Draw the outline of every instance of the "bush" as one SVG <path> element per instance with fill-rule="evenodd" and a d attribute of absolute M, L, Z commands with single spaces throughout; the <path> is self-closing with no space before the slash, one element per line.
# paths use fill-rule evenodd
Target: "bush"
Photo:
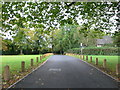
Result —
<path fill-rule="evenodd" d="M 45 49 L 40 51 L 38 49 L 34 49 L 33 51 L 30 49 L 27 49 L 23 50 L 23 52 L 24 55 L 29 55 L 42 54 L 49 53 L 49 51 Z M 10 50 L 4 51 L 0 50 L 0 55 L 19 55 L 20 54 L 20 50 L 16 50 L 18 51 L 12 49 Z"/>
<path fill-rule="evenodd" d="M 87 55 L 118 55 L 119 53 L 118 47 L 85 47 L 84 49 L 83 47 L 82 54 Z M 69 53 L 81 54 L 81 49 L 79 48 L 72 48 L 74 49 L 70 49 L 65 52 Z"/>

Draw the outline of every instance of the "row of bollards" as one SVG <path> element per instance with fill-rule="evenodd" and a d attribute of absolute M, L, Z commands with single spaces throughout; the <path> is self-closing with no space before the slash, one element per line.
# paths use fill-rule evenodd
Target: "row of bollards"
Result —
<path fill-rule="evenodd" d="M 3 77 L 5 81 L 11 80 L 10 79 L 10 68 L 7 64 L 4 68 L 4 70 Z M 22 61 L 21 64 L 21 72 L 25 72 L 25 61 Z M 30 64 L 32 68 L 34 65 L 34 61 L 35 60 L 31 59 L 31 63 Z M 40 56 L 40 60 L 41 60 L 47 56 L 44 55 L 42 56 Z M 36 61 L 38 64 L 39 58 L 39 57 L 36 57 Z"/>
<path fill-rule="evenodd" d="M 120 75 L 120 64 L 116 64 L 116 75 Z M 105 58 L 103 61 L 103 68 L 107 68 L 107 60 Z M 86 56 L 86 59 L 85 58 L 85 56 L 84 55 L 80 56 L 82 55 L 79 56 L 84 60 L 87 60 L 88 60 L 88 56 Z M 95 60 L 95 65 L 98 65 L 99 64 L 98 59 L 97 57 Z M 90 62 L 92 63 L 92 55 L 90 58 Z"/>
<path fill-rule="evenodd" d="M 107 60 L 105 58 L 103 61 L 103 67 L 106 68 L 107 66 Z M 96 58 L 95 63 L 95 65 L 98 65 L 98 58 Z M 92 63 L 92 55 L 90 58 L 90 62 Z M 86 60 L 88 60 L 88 56 L 86 56 Z M 84 57 L 83 55 L 83 59 L 84 61 Z"/>
<path fill-rule="evenodd" d="M 118 64 L 116 64 L 116 75 L 119 76 L 120 74 L 120 63 Z M 102 64 L 103 68 L 107 68 L 107 60 L 105 58 L 103 61 L 103 66 Z M 88 60 L 88 56 L 86 56 L 86 59 L 84 55 L 80 55 L 80 58 L 84 60 Z M 97 57 L 95 60 L 95 65 L 98 65 L 99 63 L 99 61 Z M 75 55 L 77 54 L 67 53 L 65 54 L 68 55 Z M 92 63 L 92 55 L 90 58 L 90 63 Z"/>

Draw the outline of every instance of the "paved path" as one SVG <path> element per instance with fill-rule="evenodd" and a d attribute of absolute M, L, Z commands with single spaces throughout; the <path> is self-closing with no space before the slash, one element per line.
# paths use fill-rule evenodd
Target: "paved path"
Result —
<path fill-rule="evenodd" d="M 117 88 L 117 82 L 112 79 L 101 72 L 90 66 L 79 59 L 73 57 L 62 55 L 53 55 L 55 56 L 51 56 L 47 62 L 42 66 L 32 73 L 15 85 L 15 88 Z"/>

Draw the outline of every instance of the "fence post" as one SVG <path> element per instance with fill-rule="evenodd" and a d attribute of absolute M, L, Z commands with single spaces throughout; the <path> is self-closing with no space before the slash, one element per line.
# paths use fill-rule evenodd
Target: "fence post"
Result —
<path fill-rule="evenodd" d="M 106 59 L 104 59 L 103 64 L 103 68 L 106 68 Z"/>
<path fill-rule="evenodd" d="M 116 64 L 116 75 L 120 75 L 120 64 Z"/>
<path fill-rule="evenodd" d="M 92 55 L 90 58 L 90 62 L 92 62 Z"/>
<path fill-rule="evenodd" d="M 25 70 L 25 62 L 23 60 L 21 63 L 21 71 L 24 72 Z"/>
<path fill-rule="evenodd" d="M 38 64 L 38 57 L 36 57 L 36 61 Z"/>
<path fill-rule="evenodd" d="M 31 59 L 31 66 L 33 66 L 33 59 Z"/>
<path fill-rule="evenodd" d="M 88 56 L 86 56 L 86 60 L 88 60 Z"/>
<path fill-rule="evenodd" d="M 10 68 L 7 64 L 4 68 L 4 80 L 6 81 L 10 80 Z"/>
<path fill-rule="evenodd" d="M 98 58 L 96 58 L 96 60 L 95 64 L 98 65 Z"/>

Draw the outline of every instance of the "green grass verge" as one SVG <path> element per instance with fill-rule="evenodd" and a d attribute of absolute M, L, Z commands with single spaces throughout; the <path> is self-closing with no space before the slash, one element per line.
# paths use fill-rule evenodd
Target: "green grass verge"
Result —
<path fill-rule="evenodd" d="M 90 63 L 90 57 L 92 56 L 92 64 L 96 64 L 95 63 L 96 58 L 98 58 L 99 66 L 103 67 L 102 66 L 103 64 L 103 60 L 106 59 L 107 61 L 107 68 L 114 72 L 115 72 L 116 68 L 116 64 L 118 64 L 118 58 L 120 58 L 120 56 L 112 56 L 100 55 L 87 55 L 88 57 L 88 61 L 86 60 L 86 56 L 84 54 L 85 58 L 84 60 Z M 75 57 L 80 58 L 80 56 L 76 55 L 75 56 Z"/>
<path fill-rule="evenodd" d="M 47 59 L 47 57 L 42 59 L 41 61 L 40 58 L 41 55 L 4 55 L 6 56 L 0 56 L 1 57 L 2 57 L 2 59 L 0 63 L 2 63 L 2 71 L 0 71 L 1 74 L 4 70 L 4 67 L 7 65 L 9 65 L 11 73 L 13 73 L 13 74 L 17 72 L 15 71 L 19 72 L 21 69 L 21 62 L 24 61 L 25 61 L 25 68 L 28 69 L 30 68 L 30 62 L 32 58 L 34 61 L 34 65 L 37 65 L 36 58 L 37 56 L 39 58 L 38 62 L 39 61 L 38 63 L 41 63 Z"/>
<path fill-rule="evenodd" d="M 116 68 L 116 64 L 118 64 L 118 57 L 120 56 L 105 56 L 99 55 L 101 56 L 97 55 L 92 55 L 88 55 L 89 61 L 88 59 L 88 63 L 90 61 L 90 57 L 92 56 L 93 60 L 93 63 L 95 63 L 96 58 L 98 58 L 99 66 L 102 66 L 103 64 L 103 60 L 106 59 L 107 61 L 107 68 L 110 69 L 110 70 L 115 72 Z"/>

